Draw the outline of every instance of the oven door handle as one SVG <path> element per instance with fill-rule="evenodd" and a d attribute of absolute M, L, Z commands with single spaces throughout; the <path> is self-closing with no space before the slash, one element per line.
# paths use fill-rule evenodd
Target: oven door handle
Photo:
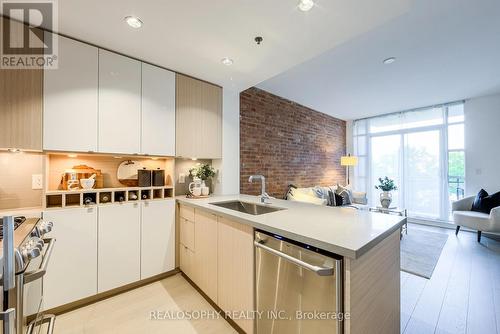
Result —
<path fill-rule="evenodd" d="M 55 238 L 51 238 L 49 239 L 44 239 L 45 242 L 48 242 L 47 250 L 46 251 L 43 259 L 39 269 L 33 271 L 27 272 L 24 275 L 24 281 L 25 283 L 29 283 L 38 279 L 44 276 L 46 272 L 56 239 Z"/>

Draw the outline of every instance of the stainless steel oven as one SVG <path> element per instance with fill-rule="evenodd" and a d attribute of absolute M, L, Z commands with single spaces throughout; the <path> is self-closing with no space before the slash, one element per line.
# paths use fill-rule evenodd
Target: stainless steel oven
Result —
<path fill-rule="evenodd" d="M 20 246 L 12 251 L 7 249 L 14 246 L 8 246 L 9 240 L 4 239 L 4 255 L 11 252 L 13 256 L 3 257 L 3 284 L 4 288 L 3 305 L 3 310 L 15 310 L 15 321 L 4 328 L 4 333 L 13 334 L 23 334 L 42 333 L 42 328 L 49 334 L 53 332 L 55 321 L 55 315 L 43 315 L 43 280 L 48 268 L 53 248 L 55 244 L 55 239 L 46 238 L 42 237 L 52 229 L 52 223 L 45 222 L 37 219 L 38 221 L 31 232 L 22 242 Z M 13 285 L 7 281 L 12 281 L 12 273 L 9 268 L 13 269 Z M 3 224 L 5 233 L 5 228 L 9 229 L 8 224 Z M 33 319 L 29 324 L 27 320 L 28 317 Z M 9 220 L 12 218 L 4 217 L 4 220 Z M 8 263 L 13 260 L 13 264 Z"/>

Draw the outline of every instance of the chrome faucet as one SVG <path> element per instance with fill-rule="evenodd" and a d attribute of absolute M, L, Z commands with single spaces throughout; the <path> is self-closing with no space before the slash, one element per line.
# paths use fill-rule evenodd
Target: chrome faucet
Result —
<path fill-rule="evenodd" d="M 269 204 L 270 202 L 270 196 L 266 193 L 265 188 L 265 177 L 262 175 L 251 175 L 249 178 L 249 183 L 253 183 L 254 180 L 256 180 L 260 179 L 261 183 L 261 189 L 260 202 L 265 204 Z"/>

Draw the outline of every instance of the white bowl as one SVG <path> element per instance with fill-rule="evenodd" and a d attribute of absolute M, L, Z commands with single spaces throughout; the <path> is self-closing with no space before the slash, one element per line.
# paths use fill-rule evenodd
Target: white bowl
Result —
<path fill-rule="evenodd" d="M 80 184 L 83 189 L 90 189 L 94 186 L 95 182 L 95 179 L 80 179 Z"/>

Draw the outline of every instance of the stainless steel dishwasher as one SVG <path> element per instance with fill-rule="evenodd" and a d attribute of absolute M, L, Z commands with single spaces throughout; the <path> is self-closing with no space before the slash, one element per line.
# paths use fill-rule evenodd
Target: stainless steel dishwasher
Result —
<path fill-rule="evenodd" d="M 254 244 L 256 253 L 256 282 L 257 334 L 306 333 L 320 333 L 339 334 L 343 332 L 342 285 L 343 278 L 342 269 L 342 258 L 334 254 L 266 232 L 256 231 Z"/>

